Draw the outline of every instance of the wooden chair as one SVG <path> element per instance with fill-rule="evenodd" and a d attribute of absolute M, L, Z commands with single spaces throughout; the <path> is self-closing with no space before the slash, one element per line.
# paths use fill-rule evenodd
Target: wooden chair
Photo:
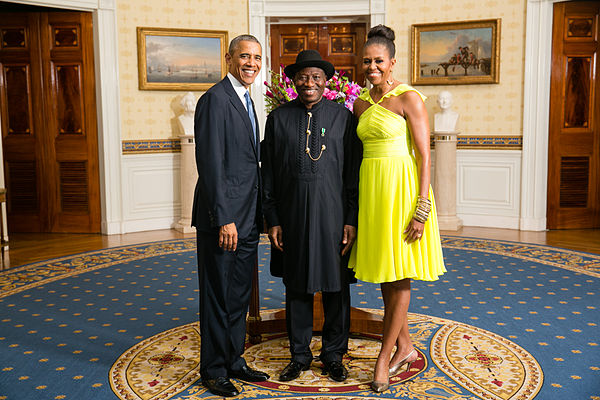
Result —
<path fill-rule="evenodd" d="M 258 259 L 254 270 L 249 315 L 247 322 L 247 330 L 250 342 L 254 344 L 262 342 L 262 334 L 286 332 L 286 323 L 285 310 L 280 310 L 260 315 L 260 305 L 258 271 Z M 370 334 L 381 335 L 383 331 L 383 320 L 382 316 L 373 314 L 359 308 L 351 307 L 351 315 L 350 334 Z M 322 332 L 324 320 L 321 293 L 316 293 L 315 298 L 313 312 L 313 332 Z"/>

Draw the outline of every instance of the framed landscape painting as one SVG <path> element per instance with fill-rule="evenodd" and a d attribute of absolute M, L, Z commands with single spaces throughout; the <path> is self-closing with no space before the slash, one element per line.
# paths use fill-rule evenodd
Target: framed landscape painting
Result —
<path fill-rule="evenodd" d="M 417 85 L 481 84 L 499 82 L 500 42 L 500 19 L 412 25 L 412 84 Z"/>
<path fill-rule="evenodd" d="M 139 90 L 170 90 L 203 91 L 207 90 L 225 76 L 227 70 L 224 56 L 227 50 L 228 36 L 227 31 L 214 31 L 137 27 L 138 47 L 138 64 Z"/>

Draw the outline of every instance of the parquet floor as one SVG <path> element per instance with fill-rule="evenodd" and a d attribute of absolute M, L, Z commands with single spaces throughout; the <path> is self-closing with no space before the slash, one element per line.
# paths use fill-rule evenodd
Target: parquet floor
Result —
<path fill-rule="evenodd" d="M 119 235 L 81 234 L 49 234 L 15 233 L 10 235 L 8 245 L 2 253 L 2 262 L 0 270 L 17 267 L 26 264 L 47 259 L 83 252 L 118 246 L 164 240 L 183 238 L 194 238 L 196 234 L 183 234 L 174 230 L 160 230 Z M 600 229 L 588 230 L 560 230 L 541 232 L 530 232 L 514 230 L 471 227 L 464 227 L 456 232 L 444 231 L 440 233 L 447 235 L 515 241 L 527 243 L 541 244 L 600 254 Z"/>

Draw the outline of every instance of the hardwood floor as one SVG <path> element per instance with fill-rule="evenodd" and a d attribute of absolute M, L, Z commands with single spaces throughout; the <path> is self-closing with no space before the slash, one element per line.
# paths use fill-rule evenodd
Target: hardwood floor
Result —
<path fill-rule="evenodd" d="M 0 270 L 17 267 L 38 261 L 84 252 L 119 246 L 165 240 L 185 238 L 195 238 L 195 234 L 183 234 L 175 230 L 159 230 L 153 231 L 131 233 L 119 235 L 82 234 L 42 233 L 14 233 L 9 236 L 8 248 L 3 251 L 2 263 Z"/>
<path fill-rule="evenodd" d="M 441 231 L 443 235 L 470 237 L 512 241 L 553 246 L 568 249 L 598 254 L 600 254 L 600 229 L 559 230 L 542 231 L 542 232 L 521 231 L 517 230 L 474 227 L 464 227 L 457 232 Z"/>
<path fill-rule="evenodd" d="M 125 245 L 181 238 L 194 238 L 196 234 L 183 234 L 174 230 L 160 230 L 119 235 L 81 234 L 37 234 L 15 233 L 10 236 L 7 248 L 3 252 L 2 262 L 0 270 L 17 267 L 34 262 L 82 252 Z M 588 230 L 558 230 L 542 232 L 530 232 L 514 230 L 471 227 L 464 227 L 457 232 L 441 231 L 443 235 L 470 237 L 514 241 L 546 245 L 593 253 L 600 254 L 600 229 Z"/>

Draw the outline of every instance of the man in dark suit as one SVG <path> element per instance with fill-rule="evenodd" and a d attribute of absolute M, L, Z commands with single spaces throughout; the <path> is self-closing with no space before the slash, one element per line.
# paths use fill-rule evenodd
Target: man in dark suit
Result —
<path fill-rule="evenodd" d="M 259 165 L 260 138 L 254 106 L 248 94 L 248 87 L 253 83 L 261 68 L 261 44 L 252 35 L 242 35 L 233 39 L 225 56 L 228 67 L 228 75 L 204 94 L 197 103 L 195 114 L 196 161 L 199 176 L 195 191 L 192 223 L 197 229 L 197 243 L 200 295 L 201 363 L 200 370 L 203 383 L 214 395 L 234 397 L 240 393 L 229 378 L 235 378 L 247 381 L 263 381 L 269 378 L 267 374 L 250 368 L 242 356 L 244 349 L 246 330 L 246 317 L 251 292 L 252 272 L 255 265 L 259 235 L 258 226 L 261 217 Z"/>

